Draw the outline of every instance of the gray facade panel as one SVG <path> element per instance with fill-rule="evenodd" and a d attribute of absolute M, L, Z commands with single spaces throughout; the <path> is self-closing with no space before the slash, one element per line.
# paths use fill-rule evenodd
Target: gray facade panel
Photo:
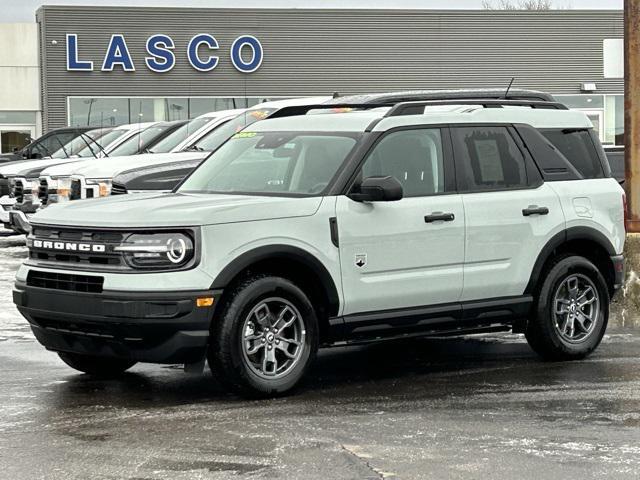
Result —
<path fill-rule="evenodd" d="M 596 82 L 600 93 L 623 93 L 623 80 L 603 78 L 602 42 L 604 38 L 623 38 L 623 11 L 596 11 L 562 10 L 545 12 L 328 10 L 148 8 L 44 6 L 38 11 L 42 40 L 44 129 L 54 128 L 66 124 L 67 96 L 261 96 L 327 95 L 336 90 L 344 94 L 416 88 L 425 89 L 505 86 L 513 75 L 517 78 L 514 86 L 567 94 L 580 93 L 581 82 Z M 260 40 L 264 49 L 264 60 L 260 70 L 250 74 L 242 74 L 233 68 L 229 56 L 231 41 L 241 34 L 252 34 Z M 196 33 L 212 33 L 220 43 L 220 63 L 215 70 L 205 73 L 194 70 L 186 59 L 187 42 Z M 164 74 L 149 71 L 144 64 L 146 38 L 155 33 L 169 34 L 175 42 L 176 67 Z M 136 67 L 136 72 L 99 72 L 110 37 L 115 33 L 124 34 Z M 65 36 L 68 32 L 79 34 L 79 56 L 93 61 L 98 72 L 66 72 Z"/>

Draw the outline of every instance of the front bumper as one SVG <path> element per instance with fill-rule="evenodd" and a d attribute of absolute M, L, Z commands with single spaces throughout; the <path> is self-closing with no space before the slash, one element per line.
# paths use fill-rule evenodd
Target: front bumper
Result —
<path fill-rule="evenodd" d="M 7 196 L 2 196 L 4 197 L 0 197 L 0 223 L 5 224 L 5 226 L 9 227 L 10 220 L 10 216 L 9 212 L 15 203 L 15 199 Z"/>
<path fill-rule="evenodd" d="M 133 293 L 110 291 L 96 294 L 65 291 L 28 286 L 17 281 L 13 293 L 13 300 L 21 314 L 27 319 L 38 341 L 49 350 L 118 358 L 140 362 L 163 363 L 194 363 L 204 358 L 208 341 L 210 324 L 215 304 L 211 307 L 196 307 L 196 299 L 200 297 L 213 297 L 217 300 L 223 291 Z"/>
<path fill-rule="evenodd" d="M 33 214 L 26 214 L 22 211 L 16 210 L 12 210 L 9 212 L 9 225 L 11 229 L 19 233 L 24 234 L 29 234 L 31 231 L 30 219 Z"/>

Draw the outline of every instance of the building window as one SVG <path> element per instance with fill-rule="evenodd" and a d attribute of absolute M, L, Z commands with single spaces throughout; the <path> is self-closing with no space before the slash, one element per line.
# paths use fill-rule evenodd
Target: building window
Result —
<path fill-rule="evenodd" d="M 603 145 L 624 145 L 624 99 L 623 95 L 596 95 L 585 94 L 581 95 L 555 95 L 556 99 L 564 104 L 569 108 L 581 111 L 586 114 L 591 121 L 597 134 Z"/>
<path fill-rule="evenodd" d="M 72 126 L 114 126 L 133 123 L 144 122 L 184 120 L 190 119 L 209 112 L 222 110 L 248 108 L 268 100 L 267 98 L 257 97 L 210 97 L 202 98 L 198 97 L 186 98 L 130 98 L 106 97 L 98 98 L 68 97 L 68 124 Z"/>

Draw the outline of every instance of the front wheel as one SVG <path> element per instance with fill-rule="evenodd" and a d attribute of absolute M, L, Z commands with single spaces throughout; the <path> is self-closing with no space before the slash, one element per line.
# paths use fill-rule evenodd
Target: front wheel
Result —
<path fill-rule="evenodd" d="M 62 361 L 72 368 L 79 371 L 95 376 L 104 377 L 112 377 L 121 374 L 137 363 L 135 362 L 113 358 L 92 356 L 72 353 L 60 352 L 58 354 Z"/>
<path fill-rule="evenodd" d="M 550 269 L 541 287 L 537 300 L 534 318 L 529 322 L 526 337 L 532 348 L 542 357 L 549 360 L 570 360 L 583 358 L 589 354 L 599 345 L 607 326 L 610 300 L 605 280 L 595 265 L 585 258 L 577 256 L 567 256 L 557 260 Z"/>
<path fill-rule="evenodd" d="M 248 279 L 230 292 L 231 297 L 220 313 L 215 316 L 208 356 L 212 372 L 226 385 L 239 393 L 254 396 L 271 396 L 285 393 L 296 385 L 315 358 L 318 346 L 318 329 L 315 311 L 306 294 L 288 279 L 274 276 L 255 276 Z"/>

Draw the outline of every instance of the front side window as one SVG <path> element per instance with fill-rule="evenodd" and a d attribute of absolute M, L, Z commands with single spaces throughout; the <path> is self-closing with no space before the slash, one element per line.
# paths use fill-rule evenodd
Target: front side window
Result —
<path fill-rule="evenodd" d="M 244 131 L 236 134 L 216 151 L 184 182 L 179 191 L 185 193 L 233 193 L 315 195 L 323 192 L 356 143 L 360 134 L 299 132 L 248 132 Z"/>
<path fill-rule="evenodd" d="M 479 127 L 457 127 L 451 129 L 456 159 L 456 173 L 458 177 L 459 189 L 469 191 L 502 190 L 506 189 L 527 188 L 528 182 L 524 156 L 517 146 L 514 140 L 506 127 L 498 126 Z"/>
<path fill-rule="evenodd" d="M 542 135 L 557 148 L 560 152 L 578 171 L 585 179 L 592 178 L 602 178 L 604 174 L 601 162 L 588 129 L 551 129 L 541 131 Z"/>
<path fill-rule="evenodd" d="M 373 176 L 393 176 L 402 184 L 404 197 L 426 196 L 444 192 L 444 163 L 441 133 L 440 129 L 418 129 L 416 130 L 404 130 L 391 133 L 384 137 L 375 147 L 363 165 L 362 178 Z"/>

